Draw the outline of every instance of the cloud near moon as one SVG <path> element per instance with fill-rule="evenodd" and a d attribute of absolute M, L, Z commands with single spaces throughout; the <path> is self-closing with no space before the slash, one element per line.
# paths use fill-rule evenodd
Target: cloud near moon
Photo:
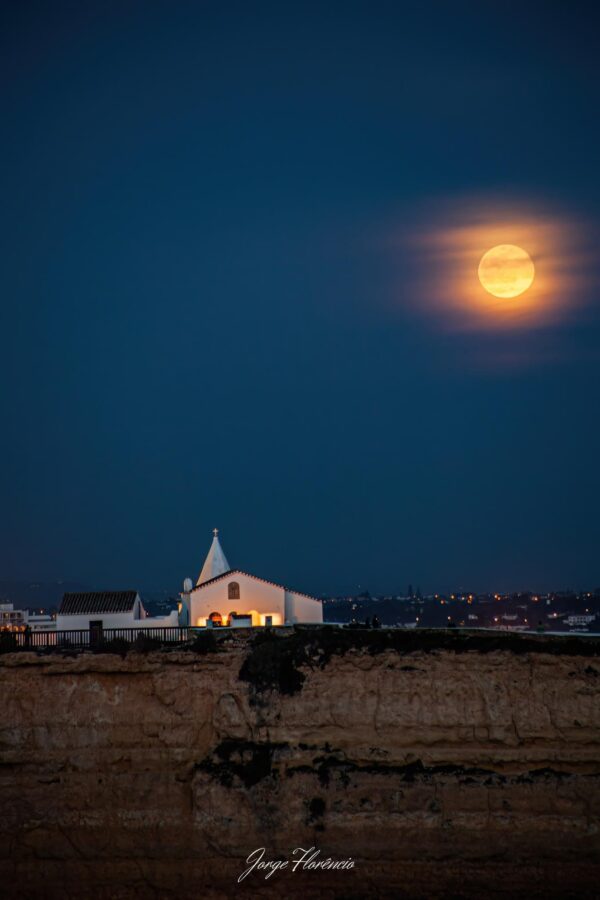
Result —
<path fill-rule="evenodd" d="M 564 217 L 546 212 L 523 211 L 516 206 L 472 197 L 467 204 L 458 200 L 438 205 L 417 217 L 410 234 L 400 238 L 414 271 L 409 301 L 414 311 L 428 316 L 441 327 L 448 329 L 492 331 L 531 328 L 552 324 L 573 313 L 581 306 L 582 288 L 588 283 L 585 244 L 582 227 Z M 480 267 L 486 254 L 500 245 L 510 245 L 525 251 L 519 285 L 515 280 L 515 289 L 492 291 L 484 286 L 480 277 Z M 532 261 L 531 279 L 527 277 L 525 257 Z"/>

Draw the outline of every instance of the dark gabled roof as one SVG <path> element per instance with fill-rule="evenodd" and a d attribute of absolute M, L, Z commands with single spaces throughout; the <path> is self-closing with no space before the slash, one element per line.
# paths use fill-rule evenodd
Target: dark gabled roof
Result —
<path fill-rule="evenodd" d="M 232 569 L 195 586 L 192 588 L 192 592 L 199 590 L 222 579 L 230 577 L 235 574 L 240 574 L 279 588 L 315 601 L 316 602 L 321 602 L 319 599 L 288 587 L 284 585 L 265 579 L 239 569 Z"/>
<path fill-rule="evenodd" d="M 64 593 L 58 614 L 67 615 L 106 613 L 122 613 L 132 611 L 138 592 L 134 590 L 126 591 L 109 591 L 70 593 Z"/>

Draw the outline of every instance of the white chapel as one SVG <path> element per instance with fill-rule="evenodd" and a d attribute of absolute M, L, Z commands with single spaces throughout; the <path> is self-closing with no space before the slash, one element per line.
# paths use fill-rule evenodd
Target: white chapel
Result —
<path fill-rule="evenodd" d="M 308 595 L 291 590 L 284 586 L 264 579 L 238 569 L 231 569 L 219 541 L 218 529 L 214 528 L 212 543 L 195 586 L 190 579 L 185 579 L 180 606 L 180 624 L 197 627 L 290 625 L 300 623 L 323 623 L 322 601 Z"/>

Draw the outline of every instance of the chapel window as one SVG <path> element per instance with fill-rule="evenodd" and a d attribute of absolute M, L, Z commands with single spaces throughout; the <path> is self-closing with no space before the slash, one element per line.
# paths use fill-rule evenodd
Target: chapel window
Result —
<path fill-rule="evenodd" d="M 228 599 L 233 600 L 240 599 L 240 588 L 239 583 L 235 582 L 230 582 L 228 585 Z"/>

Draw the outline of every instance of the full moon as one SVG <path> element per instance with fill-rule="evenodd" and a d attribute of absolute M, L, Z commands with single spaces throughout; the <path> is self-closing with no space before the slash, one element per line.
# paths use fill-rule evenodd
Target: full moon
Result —
<path fill-rule="evenodd" d="M 525 292 L 533 283 L 535 272 L 533 261 L 527 252 L 518 246 L 509 244 L 503 244 L 494 247 L 487 251 L 480 260 L 478 271 L 479 280 L 486 291 L 496 297 L 503 298 L 514 298 Z"/>

